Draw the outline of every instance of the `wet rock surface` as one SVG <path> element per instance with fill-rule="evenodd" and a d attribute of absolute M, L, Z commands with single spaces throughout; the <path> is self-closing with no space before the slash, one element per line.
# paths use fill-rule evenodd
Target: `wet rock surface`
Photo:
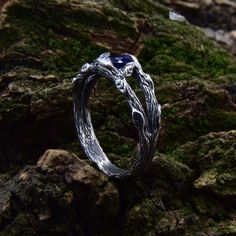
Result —
<path fill-rule="evenodd" d="M 236 60 L 187 21 L 169 20 L 170 11 L 159 3 L 145 0 L 125 1 L 108 0 L 104 1 L 4 1 L 0 6 L 0 142 L 0 235 L 232 235 L 236 234 L 235 164 L 236 94 Z M 99 172 L 91 162 L 87 161 L 79 146 L 75 131 L 72 115 L 72 95 L 71 80 L 82 64 L 93 60 L 106 50 L 115 53 L 131 52 L 137 56 L 145 72 L 150 73 L 155 85 L 155 91 L 162 108 L 162 125 L 156 156 L 150 168 L 137 177 L 122 181 L 109 179 Z M 126 167 L 131 159 L 138 137 L 130 119 L 130 112 L 126 101 L 116 90 L 110 81 L 101 78 L 92 94 L 91 99 L 91 111 L 95 130 L 104 150 L 113 161 L 120 166 Z M 130 77 L 129 82 L 137 94 L 141 94 L 135 82 Z M 221 7 L 226 5 L 217 3 Z"/>

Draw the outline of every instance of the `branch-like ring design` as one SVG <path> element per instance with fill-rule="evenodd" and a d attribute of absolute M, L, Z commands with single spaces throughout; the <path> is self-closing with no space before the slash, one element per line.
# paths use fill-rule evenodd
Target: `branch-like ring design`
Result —
<path fill-rule="evenodd" d="M 89 64 L 87 63 L 82 66 L 78 75 L 73 80 L 74 105 L 73 109 L 76 128 L 81 145 L 85 153 L 90 159 L 96 163 L 100 170 L 109 176 L 120 178 L 126 177 L 136 173 L 148 163 L 152 161 L 154 155 L 156 143 L 159 131 L 160 122 L 161 108 L 156 99 L 154 91 L 154 85 L 152 80 L 149 75 L 144 73 L 136 57 L 130 54 L 123 54 L 120 56 L 111 56 L 110 53 L 104 53 L 97 58 L 93 63 Z M 132 117 L 134 125 L 137 129 L 139 134 L 139 140 L 137 156 L 130 166 L 127 170 L 117 167 L 107 158 L 96 137 L 91 121 L 89 105 L 89 98 L 92 90 L 98 78 L 102 77 L 111 79 L 117 88 L 126 98 L 131 109 Z M 144 110 L 138 98 L 126 80 L 129 76 L 133 76 L 139 84 L 145 96 L 146 112 Z"/>

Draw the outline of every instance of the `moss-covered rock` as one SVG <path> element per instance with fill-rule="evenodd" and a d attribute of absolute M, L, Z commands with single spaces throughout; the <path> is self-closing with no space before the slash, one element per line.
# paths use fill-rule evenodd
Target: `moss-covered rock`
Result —
<path fill-rule="evenodd" d="M 207 190 L 220 195 L 225 196 L 236 196 L 236 187 L 235 183 L 236 173 L 235 165 L 236 161 L 236 150 L 235 146 L 236 136 L 236 131 L 228 131 L 230 132 L 211 133 L 198 139 L 198 140 L 194 142 L 190 142 L 178 148 L 174 151 L 172 155 L 186 164 L 191 168 L 193 168 L 196 170 L 197 178 L 194 183 L 194 187 L 198 189 Z"/>
<path fill-rule="evenodd" d="M 234 129 L 235 123 L 235 109 L 232 100 L 233 94 L 226 89 L 235 83 L 235 60 L 206 37 L 197 29 L 185 22 L 178 22 L 169 20 L 169 10 L 159 4 L 148 1 L 65 1 L 36 1 L 28 0 L 9 4 L 0 27 L 1 34 L 0 43 L 2 49 L 0 55 L 1 70 L 0 87 L 1 91 L 0 120 L 0 128 L 3 135 L 0 140 L 1 150 L 0 159 L 7 160 L 14 165 L 25 162 L 33 157 L 33 162 L 47 148 L 56 148 L 63 147 L 81 153 L 74 145 L 76 137 L 73 127 L 71 97 L 71 79 L 82 64 L 95 58 L 101 53 L 108 50 L 114 53 L 130 52 L 137 55 L 146 72 L 150 72 L 155 82 L 158 99 L 163 106 L 163 130 L 160 137 L 160 149 L 166 152 L 187 141 L 209 132 Z M 110 89 L 111 83 L 98 82 L 101 83 L 92 100 L 92 104 L 95 127 L 103 141 L 105 149 L 109 149 L 110 141 L 104 139 L 102 133 L 113 132 L 123 136 L 116 150 L 107 150 L 116 155 L 131 155 L 131 146 L 123 144 L 130 138 L 137 140 L 137 133 L 131 124 L 129 110 L 123 97 L 118 95 L 116 89 Z M 120 109 L 126 109 L 121 114 Z M 137 92 L 137 85 L 133 84 Z M 211 122 L 215 119 L 220 122 Z"/>
<path fill-rule="evenodd" d="M 108 182 L 107 178 L 78 157 L 63 150 L 47 150 L 37 163 L 37 166 L 27 166 L 12 179 L 1 186 L 0 207 L 0 223 L 1 231 L 0 235 L 40 235 L 44 234 L 49 235 L 62 234 L 73 235 L 77 234 L 84 235 L 88 235 L 100 232 L 108 233 L 110 228 L 114 223 L 115 217 L 118 211 L 119 199 L 117 190 L 112 183 Z"/>
<path fill-rule="evenodd" d="M 75 154 L 62 150 L 47 150 L 39 160 L 36 166 L 27 166 L 14 177 L 0 187 L 0 219 L 1 235 L 19 235 L 23 232 L 27 235 L 43 235 L 42 233 L 49 235 L 62 234 L 74 235 L 78 234 L 83 235 L 187 235 L 195 234 L 215 235 L 235 234 L 234 220 L 236 212 L 234 207 L 235 195 L 227 193 L 223 190 L 211 191 L 211 185 L 201 188 L 196 187 L 198 180 L 198 166 L 187 166 L 181 156 L 184 152 L 182 147 L 182 152 L 178 149 L 171 155 L 160 155 L 155 158 L 151 166 L 137 178 L 120 181 L 110 180 L 86 162 L 77 158 Z M 216 136 L 232 137 L 232 132 L 215 134 Z M 229 169 L 234 173 L 230 163 L 228 163 Z M 227 181 L 225 187 L 229 189 Z M 217 162 L 216 166 L 221 165 Z"/>
<path fill-rule="evenodd" d="M 168 156 L 164 155 L 156 157 L 152 166 L 140 181 L 144 192 L 142 198 L 134 204 L 128 207 L 125 220 L 124 231 L 124 235 L 191 235 L 195 234 L 210 235 L 228 235 L 235 233 L 234 220 L 236 211 L 234 206 L 235 196 L 231 193 L 236 190 L 232 185 L 233 182 L 227 181 L 222 184 L 223 188 L 213 187 L 209 183 L 211 179 L 207 179 L 209 185 L 205 187 L 200 188 L 196 186 L 199 182 L 199 170 L 196 164 L 185 166 L 189 163 L 184 161 L 183 157 L 190 158 L 190 153 L 189 155 L 187 145 L 178 149 Z M 228 172 L 231 171 L 231 181 L 234 171 L 234 165 L 226 160 L 222 157 L 222 162 L 230 167 L 224 171 Z M 212 136 L 212 141 L 220 136 L 231 136 L 233 132 L 215 134 L 214 139 Z M 198 160 L 196 148 L 192 154 Z M 231 189 L 231 192 L 226 192 L 226 190 Z M 211 150 L 215 150 L 212 144 Z M 209 171 L 215 169 L 213 167 Z M 218 163 L 217 166 L 222 164 Z"/>
<path fill-rule="evenodd" d="M 235 59 L 209 39 L 195 27 L 186 22 L 170 21 L 169 10 L 158 3 L 149 0 L 121 1 L 113 0 L 99 1 L 46 1 L 5 1 L 0 6 L 6 10 L 0 13 L 0 148 L 0 225 L 1 235 L 172 235 L 235 235 L 235 133 L 236 123 L 236 98 L 235 94 L 236 68 Z M 92 61 L 104 51 L 115 53 L 129 52 L 135 54 L 141 63 L 145 72 L 150 73 L 155 85 L 156 95 L 162 107 L 162 127 L 159 139 L 157 156 L 151 166 L 136 179 L 120 181 L 109 180 L 87 163 L 77 158 L 71 151 L 84 157 L 79 147 L 73 122 L 71 80 L 83 63 Z M 93 123 L 99 140 L 110 159 L 120 166 L 126 166 L 132 158 L 138 136 L 130 118 L 130 110 L 123 96 L 117 92 L 110 81 L 100 78 L 91 97 L 91 106 Z M 129 82 L 137 94 L 142 95 L 133 78 L 129 78 Z M 46 149 L 61 148 L 70 151 L 48 150 L 38 162 L 37 161 Z M 16 176 L 19 168 L 23 169 Z M 24 164 L 32 164 L 24 168 Z"/>
<path fill-rule="evenodd" d="M 178 145 L 186 142 L 190 140 L 194 140 L 198 137 L 206 134 L 212 131 L 226 131 L 235 129 L 236 125 L 236 108 L 234 99 L 232 94 L 223 87 L 225 85 L 217 85 L 214 83 L 207 81 L 202 81 L 198 79 L 191 79 L 193 80 L 188 80 L 169 82 L 163 81 L 160 87 L 156 88 L 159 98 L 163 105 L 162 108 L 162 134 L 160 138 L 160 148 L 167 152 L 169 151 Z"/>

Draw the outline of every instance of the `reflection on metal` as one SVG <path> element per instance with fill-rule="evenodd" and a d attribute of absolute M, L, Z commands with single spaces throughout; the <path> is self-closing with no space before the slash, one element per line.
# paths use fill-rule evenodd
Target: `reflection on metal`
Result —
<path fill-rule="evenodd" d="M 105 53 L 101 55 L 91 64 L 87 63 L 83 65 L 78 75 L 73 80 L 74 106 L 74 115 L 75 123 L 79 139 L 85 153 L 90 159 L 96 163 L 100 170 L 109 176 L 119 178 L 127 177 L 140 171 L 146 164 L 151 162 L 153 158 L 157 139 L 159 131 L 161 108 L 156 99 L 154 91 L 154 85 L 149 75 L 144 73 L 137 59 L 133 55 L 127 54 L 123 54 L 120 56 L 111 56 L 110 53 Z M 92 89 L 97 81 L 101 76 L 112 80 L 117 89 L 124 95 L 131 109 L 132 118 L 134 125 L 137 129 L 139 134 L 139 140 L 137 156 L 130 166 L 126 170 L 116 166 L 107 158 L 96 137 L 91 121 L 89 105 L 89 99 Z M 138 98 L 128 83 L 126 78 L 132 76 L 136 79 L 144 94 L 146 105 L 146 113 L 144 110 Z"/>

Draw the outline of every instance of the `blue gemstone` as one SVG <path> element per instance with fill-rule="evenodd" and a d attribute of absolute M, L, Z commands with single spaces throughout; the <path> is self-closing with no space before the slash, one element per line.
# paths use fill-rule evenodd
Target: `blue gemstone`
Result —
<path fill-rule="evenodd" d="M 116 56 L 110 56 L 110 59 L 114 67 L 117 67 L 115 68 L 119 69 L 125 66 L 127 63 L 132 62 L 133 62 L 133 60 L 131 56 L 127 54 L 122 54 L 124 55 Z"/>

